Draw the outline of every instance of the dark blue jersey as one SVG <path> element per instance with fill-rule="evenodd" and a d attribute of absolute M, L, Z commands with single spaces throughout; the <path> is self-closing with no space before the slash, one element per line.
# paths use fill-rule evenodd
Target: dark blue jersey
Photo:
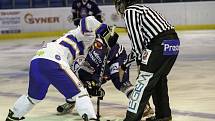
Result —
<path fill-rule="evenodd" d="M 129 76 L 128 71 L 129 68 L 126 70 L 123 76 L 123 80 L 120 80 L 119 72 L 119 68 L 120 70 L 122 64 L 126 61 L 127 57 L 127 54 L 124 47 L 121 45 L 117 44 L 113 46 L 110 50 L 108 55 L 107 62 L 104 62 L 104 59 L 106 55 L 107 49 L 104 45 L 97 45 L 101 43 L 99 43 L 95 42 L 93 46 L 89 49 L 88 53 L 85 59 L 85 63 L 86 61 L 91 67 L 94 70 L 93 73 L 87 73 L 84 69 L 80 68 L 79 73 L 79 77 L 83 82 L 88 81 L 101 81 L 100 75 L 100 72 L 101 74 L 103 64 L 106 64 L 105 69 L 103 76 L 113 81 L 115 87 L 119 90 L 122 85 L 122 83 L 129 81 Z"/>
<path fill-rule="evenodd" d="M 88 0 L 84 5 L 82 1 L 83 0 L 75 0 L 72 5 L 72 9 L 74 24 L 77 25 L 78 25 L 81 18 L 89 16 L 95 16 L 95 17 L 98 21 L 102 22 L 101 17 L 101 11 L 96 3 L 90 0 Z"/>

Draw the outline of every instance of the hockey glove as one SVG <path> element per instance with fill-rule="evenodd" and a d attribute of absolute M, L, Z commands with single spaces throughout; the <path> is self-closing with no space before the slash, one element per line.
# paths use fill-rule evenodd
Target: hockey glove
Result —
<path fill-rule="evenodd" d="M 111 46 L 111 48 L 116 44 L 119 37 L 119 36 L 115 31 L 112 37 L 111 35 L 108 40 L 108 44 L 110 48 Z"/>
<path fill-rule="evenodd" d="M 111 29 L 113 29 L 114 30 L 109 29 L 111 28 L 105 24 L 102 24 L 98 29 L 96 32 L 96 34 L 97 38 L 101 38 L 106 45 L 107 43 L 107 46 L 112 47 L 115 45 L 118 39 L 119 35 L 115 32 L 114 31 L 115 27 Z"/>
<path fill-rule="evenodd" d="M 90 96 L 97 96 L 101 97 L 105 94 L 104 93 L 102 90 L 104 89 L 102 89 L 100 84 L 96 84 L 98 83 L 95 81 L 87 81 L 85 87 L 86 87 L 88 92 Z"/>

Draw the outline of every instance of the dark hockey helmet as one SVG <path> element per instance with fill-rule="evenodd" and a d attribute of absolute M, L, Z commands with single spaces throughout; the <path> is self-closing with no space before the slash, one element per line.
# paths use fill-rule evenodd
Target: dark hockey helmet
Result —
<path fill-rule="evenodd" d="M 116 11 L 121 14 L 123 14 L 126 8 L 131 5 L 138 3 L 140 0 L 113 0 L 115 5 Z"/>

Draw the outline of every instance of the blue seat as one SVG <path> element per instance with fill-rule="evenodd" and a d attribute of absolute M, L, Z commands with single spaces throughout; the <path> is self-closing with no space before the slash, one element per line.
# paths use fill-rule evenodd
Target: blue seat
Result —
<path fill-rule="evenodd" d="M 29 8 L 30 7 L 30 3 L 29 0 L 15 0 L 15 8 Z"/>
<path fill-rule="evenodd" d="M 41 8 L 48 7 L 48 0 L 32 0 L 32 7 L 37 8 Z"/>
<path fill-rule="evenodd" d="M 113 0 L 107 0 L 103 3 L 106 5 L 113 5 L 114 4 Z M 97 1 L 98 1 L 99 0 L 97 0 Z"/>
<path fill-rule="evenodd" d="M 63 0 L 49 0 L 50 2 L 49 7 L 61 7 L 65 6 L 65 1 Z"/>
<path fill-rule="evenodd" d="M 98 5 L 100 5 L 104 4 L 103 1 L 104 0 L 95 0 Z"/>
<path fill-rule="evenodd" d="M 68 5 L 66 6 L 72 7 L 73 1 L 75 0 L 68 0 Z"/>
<path fill-rule="evenodd" d="M 12 1 L 13 0 L 0 0 L 0 9 L 12 9 L 13 8 Z"/>

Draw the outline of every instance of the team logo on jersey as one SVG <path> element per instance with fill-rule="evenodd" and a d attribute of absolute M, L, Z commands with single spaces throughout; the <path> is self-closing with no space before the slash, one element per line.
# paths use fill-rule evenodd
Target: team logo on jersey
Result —
<path fill-rule="evenodd" d="M 59 55 L 55 55 L 55 59 L 60 60 L 61 60 L 61 57 Z"/>
<path fill-rule="evenodd" d="M 102 63 L 102 60 L 98 53 L 95 52 L 97 51 L 91 51 L 90 50 L 89 55 L 93 62 L 97 64 L 98 65 Z"/>
<path fill-rule="evenodd" d="M 179 51 L 180 42 L 177 38 L 176 40 L 164 40 L 162 44 L 164 46 L 163 55 L 177 55 Z"/>
<path fill-rule="evenodd" d="M 71 64 L 71 69 L 75 72 L 79 69 L 81 64 L 84 62 L 85 58 L 85 56 L 83 55 L 78 56 L 75 60 L 74 59 L 72 66 Z"/>

